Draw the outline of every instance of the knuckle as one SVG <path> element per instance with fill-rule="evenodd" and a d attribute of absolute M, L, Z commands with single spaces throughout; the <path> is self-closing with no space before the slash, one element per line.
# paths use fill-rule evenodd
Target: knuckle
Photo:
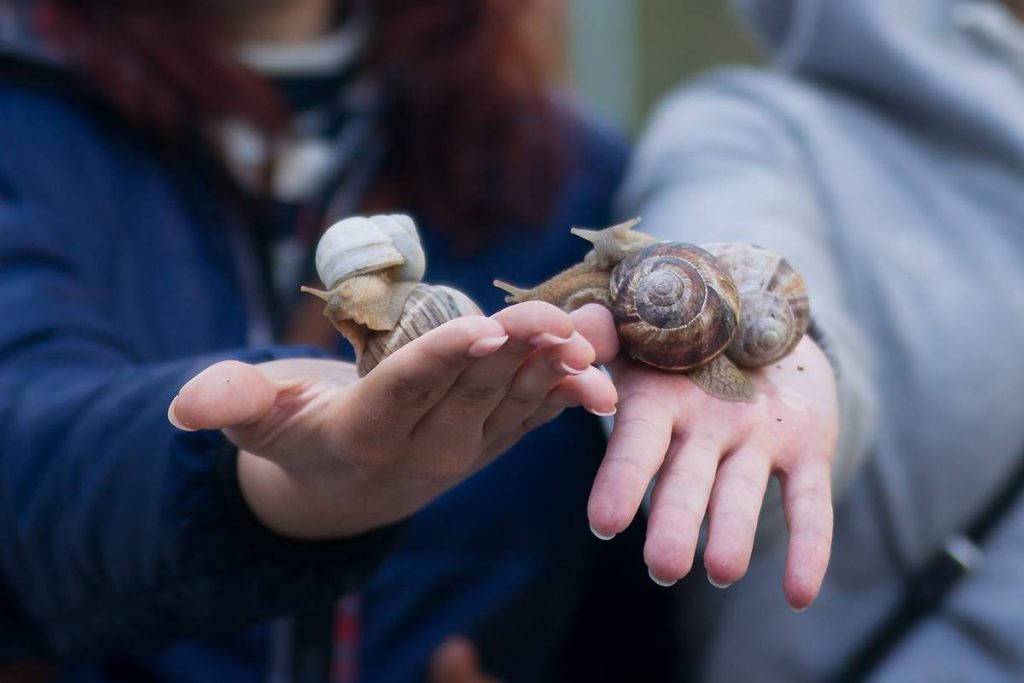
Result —
<path fill-rule="evenodd" d="M 756 532 L 756 521 L 747 515 L 734 510 L 716 510 L 712 516 L 713 524 L 720 528 L 724 527 L 729 530 L 731 536 L 737 530 L 742 534 L 742 538 L 752 538 Z"/>
<path fill-rule="evenodd" d="M 830 544 L 832 539 L 832 531 L 830 526 L 826 528 L 821 528 L 814 526 L 804 526 L 794 531 L 793 536 L 793 540 L 805 543 L 809 545 L 822 546 L 826 546 Z"/>
<path fill-rule="evenodd" d="M 522 408 L 528 408 L 538 403 L 544 399 L 545 394 L 528 390 L 518 389 L 513 388 L 505 396 L 504 401 L 513 407 Z"/>
<path fill-rule="evenodd" d="M 497 395 L 499 388 L 492 385 L 477 384 L 464 381 L 459 381 L 454 384 L 449 391 L 450 395 L 459 400 L 470 403 L 492 399 Z"/>
<path fill-rule="evenodd" d="M 672 518 L 675 524 L 685 528 L 696 527 L 702 522 L 705 510 L 700 508 L 696 503 L 688 499 L 670 499 L 658 500 L 655 504 L 661 514 Z"/>
<path fill-rule="evenodd" d="M 426 383 L 408 380 L 404 380 L 399 382 L 389 383 L 385 389 L 385 398 L 388 403 L 400 406 L 407 406 L 411 407 L 429 405 L 437 401 L 441 394 L 441 390 L 435 386 Z"/>
<path fill-rule="evenodd" d="M 630 452 L 616 452 L 608 456 L 607 462 L 609 466 L 621 470 L 619 476 L 629 479 L 635 479 L 637 483 L 646 486 L 650 481 L 652 474 L 644 464 L 643 462 Z"/>
<path fill-rule="evenodd" d="M 717 459 L 721 453 L 720 440 L 712 431 L 705 429 L 695 429 L 688 434 L 685 446 L 685 450 L 704 456 L 713 456 Z"/>
<path fill-rule="evenodd" d="M 663 436 L 657 424 L 646 415 L 642 414 L 631 414 L 622 416 L 618 421 L 616 425 L 617 430 L 621 430 L 621 434 L 628 434 L 633 439 L 645 441 L 659 439 Z"/>
<path fill-rule="evenodd" d="M 756 500 L 759 502 L 763 497 L 766 481 L 751 472 L 743 470 L 733 472 L 727 481 L 728 487 L 734 490 L 736 495 L 740 496 L 748 500 Z"/>

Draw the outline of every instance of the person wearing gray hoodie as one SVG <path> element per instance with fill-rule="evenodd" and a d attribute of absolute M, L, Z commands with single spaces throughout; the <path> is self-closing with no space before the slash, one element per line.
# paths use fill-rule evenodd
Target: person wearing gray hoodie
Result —
<path fill-rule="evenodd" d="M 725 591 L 691 579 L 674 588 L 687 651 L 696 653 L 700 681 L 819 681 L 834 676 L 897 608 L 907 580 L 962 531 L 993 498 L 1024 456 L 1024 362 L 1024 109 L 1024 3 L 993 0 L 736 0 L 736 9 L 774 59 L 770 69 L 730 68 L 699 78 L 674 92 L 661 104 L 638 148 L 620 203 L 622 216 L 643 216 L 643 229 L 668 239 L 699 243 L 733 240 L 758 243 L 787 255 L 808 282 L 813 316 L 825 335 L 838 379 L 839 443 L 831 468 L 835 521 L 831 565 L 816 603 L 803 614 L 791 609 L 776 591 L 786 549 L 779 539 L 779 498 L 768 492 L 750 565 L 726 578 L 713 566 L 708 578 L 737 580 Z M 953 587 L 946 600 L 913 627 L 873 672 L 871 681 L 1024 681 L 1024 501 L 1016 501 L 975 554 L 982 561 Z"/>

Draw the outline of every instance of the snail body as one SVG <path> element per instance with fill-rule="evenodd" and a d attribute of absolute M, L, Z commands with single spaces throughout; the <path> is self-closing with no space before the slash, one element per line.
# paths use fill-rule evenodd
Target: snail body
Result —
<path fill-rule="evenodd" d="M 420 282 L 425 272 L 425 256 L 413 221 L 405 215 L 381 215 L 368 217 L 349 217 L 331 226 L 318 241 L 315 257 L 317 272 L 327 291 L 302 286 L 301 290 L 325 301 L 324 314 L 356 349 L 358 374 L 365 375 L 385 357 L 410 341 L 451 319 L 465 315 L 480 315 L 481 311 L 467 296 L 451 288 L 427 285 Z"/>
<path fill-rule="evenodd" d="M 610 308 L 612 304 L 612 297 L 608 286 L 611 273 L 611 269 L 598 268 L 586 263 L 580 263 L 564 271 L 557 276 L 531 289 L 522 289 L 498 280 L 494 282 L 495 286 L 508 293 L 505 303 L 517 303 L 534 300 L 546 301 L 568 312 L 575 310 L 588 303 L 598 303 Z"/>
<path fill-rule="evenodd" d="M 582 262 L 567 269 L 536 287 L 528 289 L 519 288 L 499 280 L 494 281 L 495 286 L 507 292 L 506 303 L 517 303 L 533 300 L 539 300 L 548 302 L 570 312 L 588 303 L 597 303 L 612 308 L 612 295 L 609 289 L 609 283 L 614 267 L 629 254 L 657 241 L 653 236 L 634 230 L 640 219 L 634 219 L 602 230 L 572 228 L 570 233 L 590 242 L 593 246 Z"/>
<path fill-rule="evenodd" d="M 724 400 L 753 402 L 757 398 L 753 385 L 737 365 L 754 368 L 771 364 L 792 351 L 807 329 L 809 318 L 808 296 L 802 278 L 783 257 L 771 251 L 743 243 L 715 243 L 704 248 L 680 242 L 658 243 L 654 237 L 635 230 L 637 219 L 601 231 L 575 229 L 571 232 L 595 245 L 582 262 L 532 289 L 519 289 L 498 281 L 494 283 L 509 293 L 505 301 L 545 300 L 570 312 L 584 303 L 599 302 L 612 311 L 623 350 L 634 359 L 667 371 L 683 372 L 709 393 Z"/>

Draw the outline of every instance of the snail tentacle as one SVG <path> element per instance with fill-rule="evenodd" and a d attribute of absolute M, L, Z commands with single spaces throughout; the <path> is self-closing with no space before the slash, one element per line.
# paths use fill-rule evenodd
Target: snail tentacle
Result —
<path fill-rule="evenodd" d="M 506 303 L 517 303 L 536 300 L 548 302 L 563 310 L 570 312 L 588 303 L 599 303 L 611 308 L 611 296 L 609 288 L 610 270 L 597 268 L 585 263 L 579 263 L 531 289 L 525 289 L 513 286 L 498 280 L 494 281 L 494 286 L 510 294 L 505 299 Z"/>
<path fill-rule="evenodd" d="M 585 262 L 598 269 L 612 269 L 629 254 L 657 241 L 653 236 L 633 229 L 639 224 L 641 219 L 635 218 L 628 221 L 600 230 L 587 229 L 575 227 L 571 228 L 570 233 L 592 243 L 593 249 L 585 256 Z"/>

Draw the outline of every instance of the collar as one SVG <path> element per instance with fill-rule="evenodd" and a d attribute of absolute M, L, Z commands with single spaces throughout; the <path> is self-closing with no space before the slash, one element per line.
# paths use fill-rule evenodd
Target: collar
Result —
<path fill-rule="evenodd" d="M 237 58 L 243 65 L 270 78 L 306 77 L 327 75 L 341 71 L 349 67 L 361 57 L 367 42 L 370 30 L 370 17 L 366 10 L 357 10 L 335 31 L 316 39 L 295 44 L 250 42 L 239 45 L 236 51 Z"/>

